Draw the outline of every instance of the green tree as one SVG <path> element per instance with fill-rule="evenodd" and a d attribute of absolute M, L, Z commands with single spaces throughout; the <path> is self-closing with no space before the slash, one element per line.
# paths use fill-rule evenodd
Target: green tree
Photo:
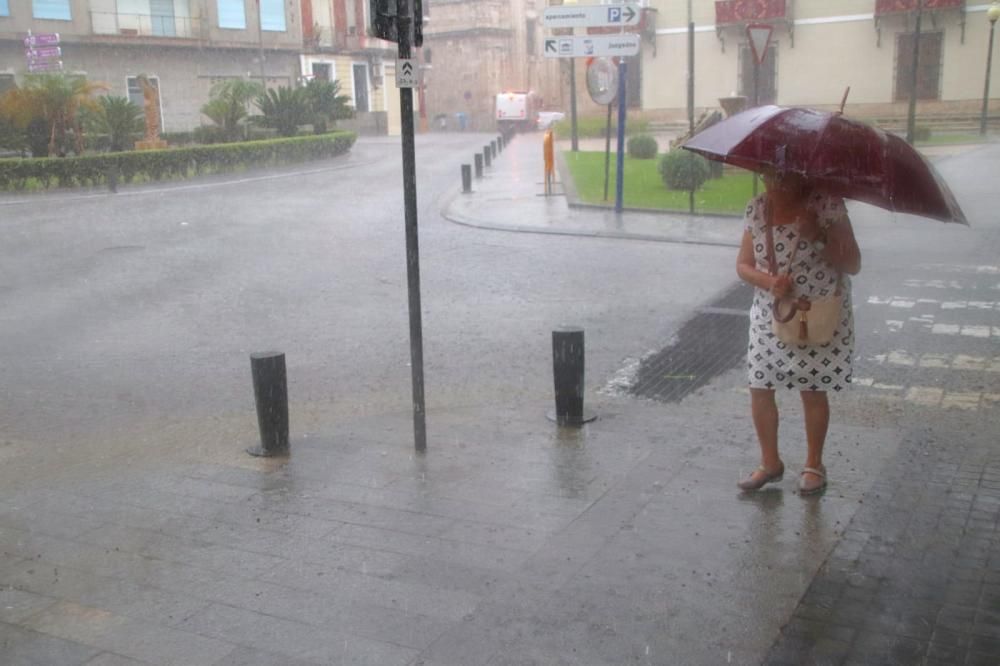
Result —
<path fill-rule="evenodd" d="M 340 94 L 340 82 L 313 78 L 305 85 L 304 92 L 313 120 L 314 132 L 318 134 L 327 132 L 329 123 L 335 126 L 337 120 L 351 118 L 354 113 L 347 96 Z"/>
<path fill-rule="evenodd" d="M 201 107 L 201 112 L 215 123 L 221 130 L 226 141 L 236 140 L 245 135 L 246 127 L 245 121 L 249 115 L 249 103 L 264 93 L 264 89 L 260 83 L 243 79 L 231 79 L 215 84 L 211 90 L 209 101 Z"/>
<path fill-rule="evenodd" d="M 125 97 L 117 96 L 103 96 L 98 99 L 96 108 L 85 113 L 85 126 L 89 131 L 108 135 L 110 142 L 110 151 L 115 152 L 130 150 L 137 135 L 141 135 L 144 130 L 144 111 Z"/>
<path fill-rule="evenodd" d="M 290 137 L 296 134 L 299 126 L 310 122 L 310 107 L 306 97 L 304 88 L 294 88 L 282 86 L 276 89 L 270 89 L 256 98 L 255 103 L 262 114 L 255 119 L 263 126 L 276 129 L 280 136 Z"/>

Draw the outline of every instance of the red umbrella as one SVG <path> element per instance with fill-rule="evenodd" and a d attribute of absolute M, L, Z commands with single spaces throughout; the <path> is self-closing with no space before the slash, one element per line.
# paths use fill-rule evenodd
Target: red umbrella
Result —
<path fill-rule="evenodd" d="M 868 203 L 892 211 L 913 214 L 949 222 L 968 223 L 951 190 L 932 165 L 902 138 L 838 114 L 797 107 L 762 106 L 739 113 L 695 135 L 683 147 L 713 160 L 721 161 L 757 172 L 773 169 L 797 172 L 831 194 Z"/>

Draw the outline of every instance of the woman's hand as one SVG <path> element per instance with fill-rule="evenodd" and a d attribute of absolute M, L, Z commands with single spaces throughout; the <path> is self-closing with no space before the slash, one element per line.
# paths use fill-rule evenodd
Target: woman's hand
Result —
<path fill-rule="evenodd" d="M 786 274 L 775 276 L 771 276 L 771 283 L 769 289 L 770 293 L 777 299 L 782 299 L 791 295 L 793 290 L 791 278 L 790 276 Z"/>
<path fill-rule="evenodd" d="M 820 226 L 816 215 L 812 210 L 806 215 L 798 218 L 798 233 L 807 241 L 811 243 L 817 240 L 823 234 L 823 230 Z"/>

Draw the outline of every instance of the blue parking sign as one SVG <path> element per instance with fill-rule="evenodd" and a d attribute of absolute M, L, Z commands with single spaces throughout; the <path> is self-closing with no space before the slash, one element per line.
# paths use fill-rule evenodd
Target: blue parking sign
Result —
<path fill-rule="evenodd" d="M 622 13 L 621 8 L 617 7 L 610 7 L 608 10 L 608 23 L 621 23 Z"/>

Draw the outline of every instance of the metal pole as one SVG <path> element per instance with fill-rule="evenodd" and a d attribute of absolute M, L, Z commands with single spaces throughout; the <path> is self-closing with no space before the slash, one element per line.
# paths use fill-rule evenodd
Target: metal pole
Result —
<path fill-rule="evenodd" d="M 575 59 L 570 58 L 570 102 L 571 124 L 571 148 L 572 152 L 579 152 L 577 113 L 576 84 L 576 76 Z"/>
<path fill-rule="evenodd" d="M 992 56 L 994 43 L 994 33 L 996 21 L 991 19 L 990 24 L 989 42 L 983 100 L 981 115 L 980 130 L 980 134 L 984 136 L 987 134 L 987 122 L 990 86 Z"/>
<path fill-rule="evenodd" d="M 262 86 L 266 92 L 266 81 L 264 59 L 263 34 L 262 16 L 260 0 L 257 0 L 258 36 L 259 58 L 260 73 Z"/>
<path fill-rule="evenodd" d="M 760 68 L 761 64 L 757 60 L 755 56 L 754 59 L 753 94 L 754 108 L 759 107 L 759 90 Z M 752 177 L 753 189 L 752 193 L 755 198 L 758 193 L 758 175 L 755 171 Z"/>
<path fill-rule="evenodd" d="M 423 366 L 422 319 L 420 291 L 417 200 L 415 164 L 413 102 L 413 92 L 411 88 L 399 88 L 402 130 L 402 150 L 408 285 L 412 390 L 415 450 L 419 453 L 426 451 L 426 433 Z M 411 59 L 412 0 L 400 0 L 397 19 L 398 55 L 401 60 Z"/>
<path fill-rule="evenodd" d="M 694 102 L 695 88 L 694 72 L 695 46 L 695 24 L 691 20 L 688 27 L 688 77 L 687 98 L 689 127 L 689 131 L 693 134 L 695 126 L 695 106 Z M 690 3 L 689 5 L 689 18 L 690 16 Z"/>
<path fill-rule="evenodd" d="M 624 158 L 625 146 L 626 100 L 626 87 L 627 65 L 623 58 L 619 65 L 618 112 L 617 160 L 616 169 L 616 191 L 615 212 L 620 214 L 623 210 Z"/>
<path fill-rule="evenodd" d="M 910 80 L 911 86 L 908 109 L 906 141 L 911 144 L 915 141 L 915 120 L 918 89 L 919 50 L 921 35 L 923 0 L 918 0 L 914 37 L 912 60 L 912 68 Z"/>
<path fill-rule="evenodd" d="M 606 129 L 605 133 L 606 137 L 604 192 L 604 201 L 608 200 L 609 181 L 610 173 L 610 137 L 612 113 L 613 104 L 609 102 L 607 109 L 607 114 Z"/>

